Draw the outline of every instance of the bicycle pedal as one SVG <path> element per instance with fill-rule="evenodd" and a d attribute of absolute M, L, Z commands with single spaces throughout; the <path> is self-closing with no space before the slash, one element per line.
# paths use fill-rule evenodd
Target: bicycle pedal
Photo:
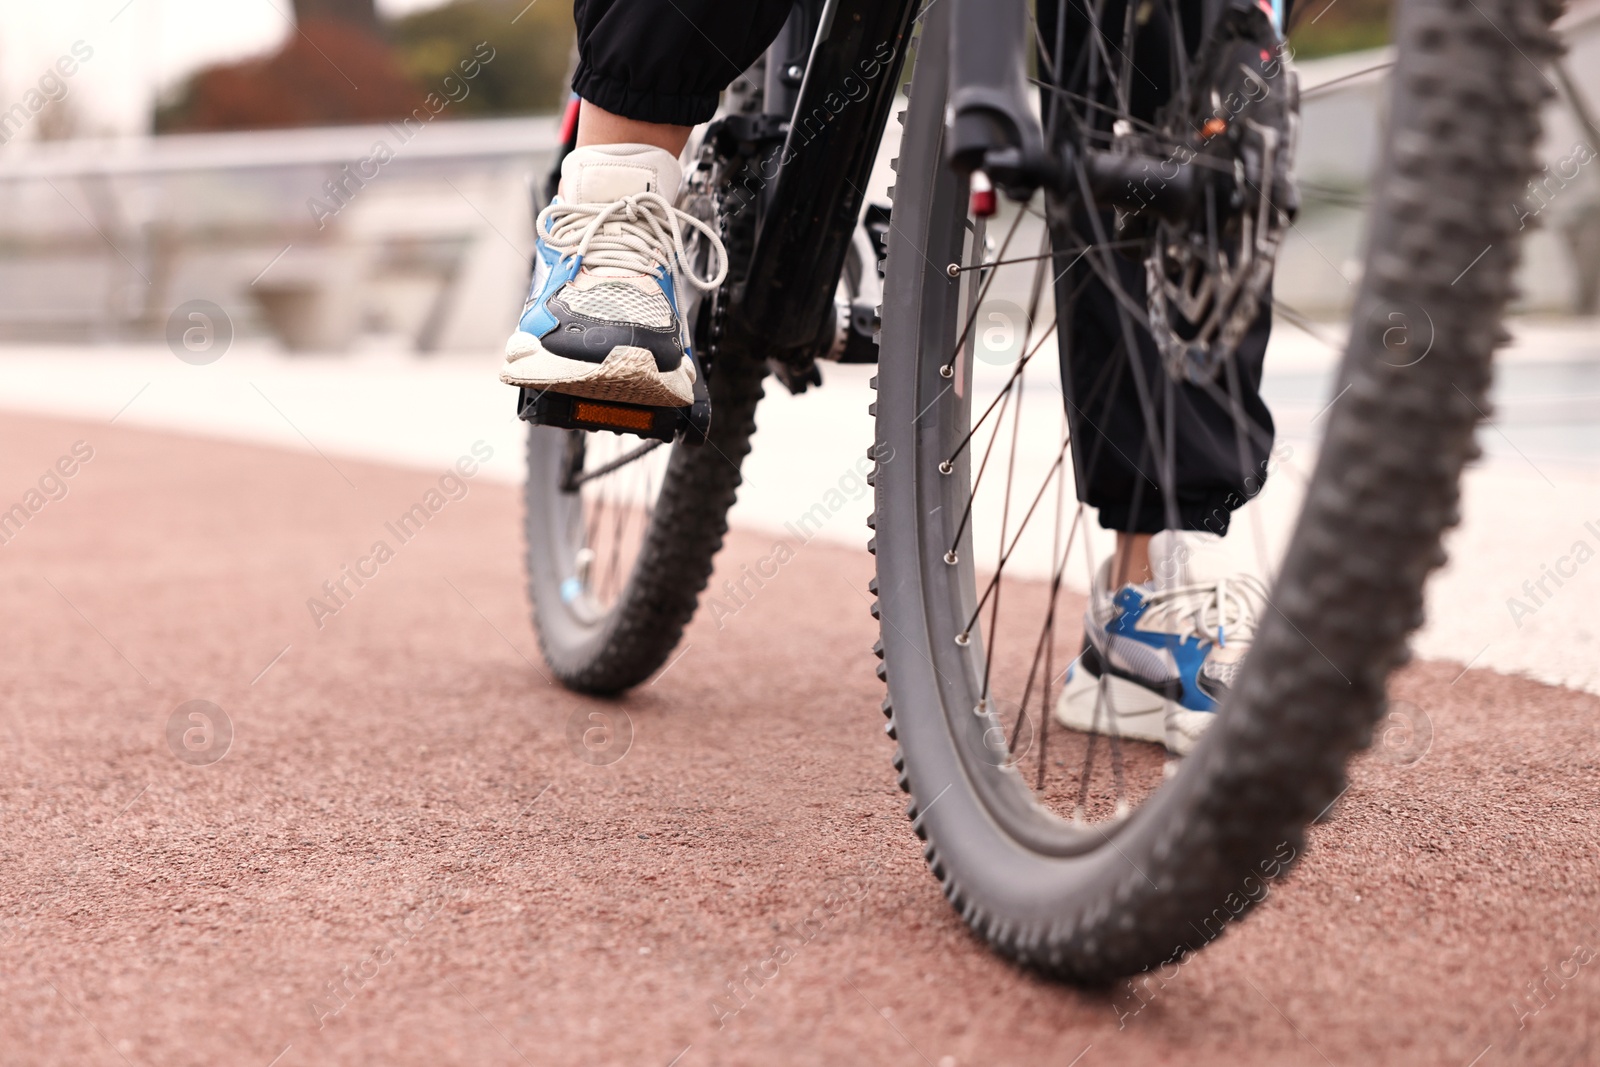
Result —
<path fill-rule="evenodd" d="M 614 401 L 592 399 L 523 387 L 518 400 L 518 417 L 529 423 L 565 429 L 612 432 L 671 442 L 681 436 L 688 444 L 702 444 L 705 440 L 710 426 L 710 406 L 708 398 L 697 397 L 694 404 L 682 408 L 642 406 Z"/>

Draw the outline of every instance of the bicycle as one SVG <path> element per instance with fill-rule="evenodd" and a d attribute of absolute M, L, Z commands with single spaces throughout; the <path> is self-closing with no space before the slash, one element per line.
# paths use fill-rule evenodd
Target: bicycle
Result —
<path fill-rule="evenodd" d="M 1180 959 L 1232 926 L 1301 855 L 1307 825 L 1327 817 L 1385 705 L 1384 688 L 1421 619 L 1423 580 L 1445 561 L 1439 539 L 1457 519 L 1457 486 L 1483 406 L 1520 237 L 1511 205 L 1530 179 L 1560 3 L 1505 0 L 1401 0 L 1389 125 L 1350 338 L 1315 468 L 1250 654 L 1215 724 L 1182 762 L 1119 735 L 1116 708 L 1096 706 L 1096 732 L 1050 737 L 1050 708 L 1077 646 L 1062 605 L 1063 570 L 1088 521 L 1067 485 L 1076 384 L 1058 370 L 1062 432 L 1051 456 L 1017 456 L 1030 365 L 1049 382 L 1045 340 L 1072 348 L 1071 317 L 1086 277 L 1097 277 L 1115 295 L 1122 372 L 1138 377 L 1150 462 L 1166 514 L 1177 516 L 1169 418 L 1180 386 L 1229 403 L 1242 460 L 1265 432 L 1240 406 L 1235 347 L 1271 304 L 1272 262 L 1298 208 L 1291 172 L 1299 101 L 1281 4 L 1226 0 L 1023 4 L 1019 2 L 802 0 L 765 58 L 730 89 L 722 112 L 693 147 L 684 203 L 719 227 L 731 259 L 729 282 L 691 311 L 708 383 L 691 408 L 657 411 L 523 394 L 520 411 L 530 420 L 527 514 L 529 587 L 542 649 L 559 680 L 580 692 L 616 693 L 649 678 L 677 645 L 720 547 L 767 373 L 796 391 L 818 383 L 819 360 L 877 360 L 873 609 L 894 765 L 929 866 L 963 919 L 1003 955 L 1069 981 L 1099 982 Z M 977 315 L 1005 269 L 1030 270 L 1028 323 L 1051 320 L 998 378 L 975 363 Z M 865 205 L 863 191 L 913 50 L 892 205 Z M 1434 328 L 1429 358 L 1403 366 L 1383 356 L 1395 309 L 1421 311 Z M 1136 357 L 1143 337 L 1160 353 L 1153 373 Z M 1147 92 L 1148 71 L 1164 72 L 1166 94 Z M 1039 235 L 1038 254 L 1015 244 L 1022 231 Z"/>

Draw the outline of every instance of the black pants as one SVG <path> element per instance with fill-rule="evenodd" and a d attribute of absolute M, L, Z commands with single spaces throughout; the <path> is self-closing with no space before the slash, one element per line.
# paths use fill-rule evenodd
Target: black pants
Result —
<path fill-rule="evenodd" d="M 585 100 L 622 117 L 653 123 L 693 125 L 712 118 L 721 92 L 760 57 L 779 32 L 792 6 L 791 0 L 574 0 L 579 58 L 572 89 Z"/>
<path fill-rule="evenodd" d="M 1119 287 L 1135 307 L 1146 306 L 1145 266 L 1113 253 L 1093 264 L 1079 257 L 1056 283 L 1057 306 L 1074 308 L 1070 322 L 1062 322 L 1061 369 L 1072 440 L 1079 498 L 1097 509 L 1103 528 L 1149 534 L 1169 527 L 1226 534 L 1232 512 L 1261 492 L 1271 464 L 1275 425 L 1258 391 L 1272 322 L 1270 306 L 1263 307 L 1236 351 L 1233 371 L 1204 386 L 1170 379 L 1148 330 L 1127 324 L 1128 309 L 1116 300 L 1102 278 L 1114 272 Z M 1183 27 L 1173 26 L 1167 6 L 1155 4 L 1137 38 L 1128 109 L 1137 118 L 1150 122 L 1172 93 L 1170 56 L 1175 38 L 1192 55 L 1199 45 L 1200 0 L 1177 0 Z M 1084 3 L 1066 4 L 1064 24 L 1059 26 L 1060 5 L 1038 4 L 1039 35 L 1050 46 L 1059 39 L 1066 54 L 1054 67 L 1064 73 L 1085 68 L 1076 61 L 1091 32 Z M 1102 26 L 1123 26 L 1127 0 L 1108 0 L 1102 12 Z M 1093 238 L 1093 224 L 1082 211 L 1074 221 L 1077 238 Z M 1162 473 L 1169 453 L 1172 465 L 1170 493 Z M 1109 237 L 1113 221 L 1109 212 L 1098 221 Z M 1082 83 L 1067 86 L 1081 95 L 1089 89 Z M 1134 360 L 1127 358 L 1131 333 Z M 1286 26 L 1291 3 L 1285 0 Z"/>
<path fill-rule="evenodd" d="M 639 121 L 691 125 L 713 117 L 720 92 L 759 57 L 779 32 L 792 5 L 790 0 L 575 0 L 580 62 L 572 86 L 580 97 L 608 111 Z M 1073 434 L 1079 497 L 1098 510 L 1102 527 L 1149 534 L 1171 526 L 1161 474 L 1164 440 L 1152 451 L 1146 416 L 1126 349 L 1117 302 L 1100 279 L 1082 262 L 1057 284 L 1058 301 L 1073 293 L 1075 312 L 1063 350 L 1062 373 Z M 1270 311 L 1264 310 L 1238 351 L 1238 400 L 1248 425 L 1242 454 L 1227 380 L 1211 389 L 1169 382 L 1149 334 L 1135 327 L 1137 353 L 1161 437 L 1172 426 L 1177 526 L 1225 534 L 1231 513 L 1261 490 L 1267 473 L 1274 424 L 1259 394 L 1263 358 L 1271 326 Z M 1138 81 L 1133 108 L 1153 110 L 1170 90 L 1162 81 L 1163 63 L 1139 63 L 1154 74 Z M 1080 5 L 1070 5 L 1062 37 L 1069 58 L 1056 69 L 1072 69 L 1070 55 L 1088 43 L 1087 27 L 1072 18 Z M 1120 262 L 1121 282 L 1136 302 L 1143 304 L 1143 266 Z M 1055 4 L 1039 4 L 1041 38 L 1055 41 Z M 1118 7 L 1103 24 L 1122 25 Z M 1156 37 L 1142 33 L 1141 42 L 1159 49 Z M 1179 0 L 1184 8 L 1198 7 L 1198 0 Z"/>

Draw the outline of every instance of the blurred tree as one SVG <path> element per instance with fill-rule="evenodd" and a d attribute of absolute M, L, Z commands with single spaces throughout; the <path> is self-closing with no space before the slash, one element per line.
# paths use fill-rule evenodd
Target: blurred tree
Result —
<path fill-rule="evenodd" d="M 374 0 L 294 0 L 293 6 L 296 18 L 301 25 L 316 21 L 342 21 L 360 26 L 376 34 L 379 29 L 379 21 Z"/>
<path fill-rule="evenodd" d="M 571 0 L 457 0 L 447 5 L 406 16 L 391 24 L 390 32 L 409 76 L 430 87 L 437 87 L 445 76 L 458 72 L 457 65 L 471 54 L 480 42 L 487 42 L 495 51 L 495 57 L 471 84 L 471 93 L 450 111 L 479 116 L 546 113 L 559 109 L 566 96 L 574 31 Z"/>
<path fill-rule="evenodd" d="M 1378 47 L 1389 43 L 1390 0 L 1302 0 L 1296 4 L 1290 38 L 1296 56 L 1305 59 L 1351 51 Z"/>
<path fill-rule="evenodd" d="M 388 42 L 356 23 L 337 19 L 302 20 L 278 51 L 265 57 L 211 66 L 197 72 L 157 105 L 153 126 L 157 133 L 215 131 L 376 122 L 405 116 L 420 104 L 427 90 L 409 79 Z"/>
<path fill-rule="evenodd" d="M 488 43 L 495 55 L 468 83 L 470 92 L 441 113 L 440 118 L 541 113 L 557 110 L 565 98 L 573 31 L 570 0 L 461 0 L 381 24 L 372 0 L 294 0 L 298 28 L 273 55 L 203 68 L 180 84 L 158 103 L 153 122 L 157 133 L 270 128 L 384 121 L 409 115 L 429 92 L 441 91 L 445 76 L 462 77 L 461 62 L 472 59 L 480 44 Z"/>

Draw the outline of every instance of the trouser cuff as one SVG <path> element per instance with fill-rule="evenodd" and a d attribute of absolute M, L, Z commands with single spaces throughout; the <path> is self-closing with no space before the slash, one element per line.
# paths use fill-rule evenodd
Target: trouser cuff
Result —
<path fill-rule="evenodd" d="M 623 81 L 609 77 L 597 71 L 585 61 L 581 61 L 573 79 L 572 88 L 583 99 L 609 112 L 631 120 L 652 123 L 691 126 L 710 120 L 715 115 L 720 93 L 681 95 L 635 89 Z"/>

